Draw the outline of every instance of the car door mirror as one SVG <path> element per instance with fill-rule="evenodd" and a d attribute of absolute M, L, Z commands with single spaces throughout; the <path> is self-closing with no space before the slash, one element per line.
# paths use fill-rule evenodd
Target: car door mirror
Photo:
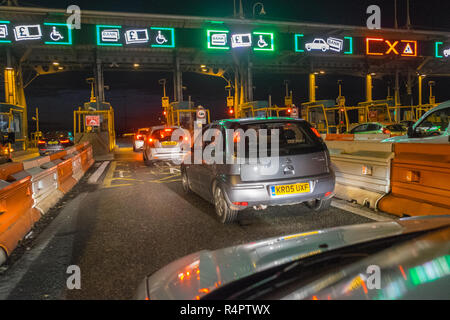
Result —
<path fill-rule="evenodd" d="M 416 132 L 412 126 L 411 126 L 409 127 L 408 127 L 407 131 L 407 135 L 410 139 L 411 138 L 417 137 L 417 133 Z"/>

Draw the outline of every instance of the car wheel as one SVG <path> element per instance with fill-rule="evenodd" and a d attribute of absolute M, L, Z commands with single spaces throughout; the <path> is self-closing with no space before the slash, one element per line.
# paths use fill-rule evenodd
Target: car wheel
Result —
<path fill-rule="evenodd" d="M 326 47 L 322 47 L 322 52 L 324 52 L 328 49 Z"/>
<path fill-rule="evenodd" d="M 144 163 L 146 166 L 151 166 L 153 165 L 153 161 L 149 160 L 147 156 L 147 154 L 144 149 L 143 153 L 143 157 Z"/>
<path fill-rule="evenodd" d="M 307 51 L 311 51 L 311 47 L 310 46 L 306 46 Z"/>
<path fill-rule="evenodd" d="M 320 212 L 329 209 L 331 205 L 332 198 L 328 198 L 330 199 L 317 199 L 309 201 L 308 201 L 305 203 L 307 207 L 316 212 Z"/>
<path fill-rule="evenodd" d="M 191 189 L 189 185 L 188 177 L 185 168 L 183 171 L 182 169 L 181 177 L 183 190 L 185 194 L 189 194 L 191 193 Z"/>
<path fill-rule="evenodd" d="M 238 211 L 230 208 L 228 203 L 225 198 L 225 195 L 220 187 L 216 187 L 214 190 L 214 204 L 217 217 L 220 222 L 225 224 L 226 223 L 231 223 L 235 221 L 236 220 Z"/>

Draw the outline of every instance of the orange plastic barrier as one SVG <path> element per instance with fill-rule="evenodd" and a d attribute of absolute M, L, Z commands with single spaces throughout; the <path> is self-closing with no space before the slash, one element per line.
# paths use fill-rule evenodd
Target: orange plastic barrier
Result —
<path fill-rule="evenodd" d="M 325 140 L 330 141 L 353 141 L 354 139 L 354 134 L 327 134 Z"/>
<path fill-rule="evenodd" d="M 378 206 L 380 210 L 400 216 L 407 215 L 411 216 L 434 215 L 450 214 L 450 144 L 398 143 L 394 145 L 394 158 L 392 162 L 391 181 L 391 193 L 379 201 Z"/>
<path fill-rule="evenodd" d="M 16 173 L 24 170 L 24 167 L 22 163 L 16 163 L 12 162 L 14 163 L 7 163 L 0 165 L 0 180 L 7 180 L 9 176 Z"/>
<path fill-rule="evenodd" d="M 66 151 L 61 151 L 59 152 L 54 153 L 49 156 L 50 157 L 50 161 L 54 161 L 55 160 L 60 159 L 68 154 L 67 153 Z"/>
<path fill-rule="evenodd" d="M 14 182 L 0 190 L 0 247 L 2 247 L 8 255 L 15 249 L 19 242 L 28 232 L 34 224 L 40 217 L 39 211 L 33 208 L 34 201 L 32 197 L 31 182 L 31 175 L 25 178 Z"/>
<path fill-rule="evenodd" d="M 67 193 L 77 182 L 73 177 L 72 165 L 72 161 L 73 160 L 70 159 L 63 161 L 57 165 L 58 181 L 58 187 L 62 192 Z"/>

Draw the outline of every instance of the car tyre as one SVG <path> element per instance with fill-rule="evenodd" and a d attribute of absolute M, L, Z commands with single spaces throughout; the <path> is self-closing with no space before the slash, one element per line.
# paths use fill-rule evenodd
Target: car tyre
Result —
<path fill-rule="evenodd" d="M 153 165 L 153 161 L 149 160 L 147 157 L 147 152 L 146 154 L 145 150 L 143 150 L 143 160 L 145 165 L 147 166 L 151 166 Z"/>
<path fill-rule="evenodd" d="M 309 201 L 308 201 L 305 203 L 307 207 L 316 212 L 321 212 L 330 208 L 331 204 L 332 198 L 327 198 L 329 199 L 317 199 Z"/>
<path fill-rule="evenodd" d="M 186 170 L 184 170 L 186 169 L 182 170 L 181 177 L 183 190 L 185 194 L 189 194 L 192 193 L 191 189 L 189 185 L 189 182 Z"/>
<path fill-rule="evenodd" d="M 225 200 L 225 195 L 223 191 L 220 187 L 216 187 L 214 190 L 214 202 L 215 210 L 217 217 L 220 222 L 224 224 L 229 223 L 231 223 L 235 221 L 237 217 L 238 210 L 231 209 L 226 199 Z"/>

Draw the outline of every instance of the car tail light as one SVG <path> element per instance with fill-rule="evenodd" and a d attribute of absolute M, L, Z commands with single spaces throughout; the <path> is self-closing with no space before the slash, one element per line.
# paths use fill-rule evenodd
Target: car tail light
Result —
<path fill-rule="evenodd" d="M 143 135 L 139 134 L 137 135 L 136 136 L 137 141 L 138 140 L 142 140 L 143 139 Z"/>
<path fill-rule="evenodd" d="M 44 144 L 47 143 L 43 140 L 38 140 L 38 144 Z"/>
<path fill-rule="evenodd" d="M 155 146 L 154 145 L 155 140 L 153 138 L 149 138 L 148 141 L 148 145 L 151 147 Z"/>
<path fill-rule="evenodd" d="M 63 139 L 65 140 L 60 140 L 60 143 L 68 143 L 71 141 L 68 139 Z"/>
<path fill-rule="evenodd" d="M 330 192 L 326 192 L 325 195 L 325 197 L 327 197 L 332 194 L 331 190 Z"/>
<path fill-rule="evenodd" d="M 233 202 L 234 205 L 241 206 L 248 206 L 248 202 Z"/>
<path fill-rule="evenodd" d="M 318 132 L 316 128 L 312 127 L 311 128 L 311 129 L 316 136 L 320 138 L 321 138 L 321 136 L 319 132 Z"/>
<path fill-rule="evenodd" d="M 386 128 L 383 128 L 382 131 L 383 134 L 389 134 L 392 132 Z"/>

